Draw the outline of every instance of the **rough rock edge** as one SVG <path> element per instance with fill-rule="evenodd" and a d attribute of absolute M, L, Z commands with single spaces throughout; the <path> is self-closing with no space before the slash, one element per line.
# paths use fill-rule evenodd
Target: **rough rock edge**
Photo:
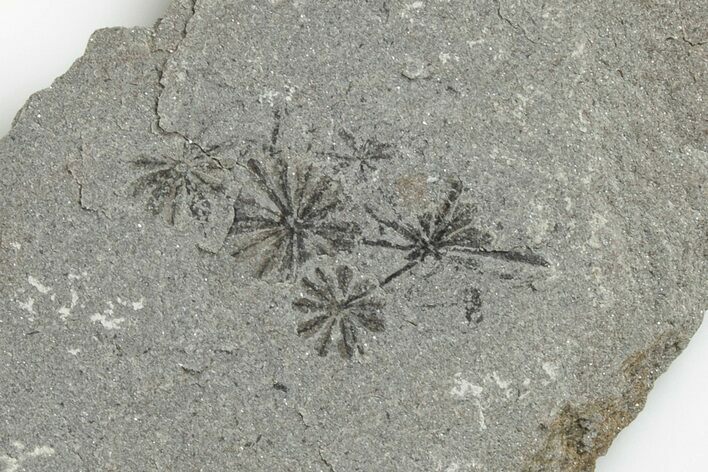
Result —
<path fill-rule="evenodd" d="M 75 69 L 81 66 L 88 56 L 94 53 L 92 46 L 96 38 L 108 31 L 120 30 L 125 31 L 141 31 L 148 32 L 152 38 L 151 48 L 153 53 L 166 55 L 159 70 L 160 78 L 160 88 L 164 89 L 161 82 L 163 70 L 171 55 L 177 52 L 182 41 L 186 38 L 190 21 L 196 13 L 198 0 L 172 0 L 164 16 L 158 19 L 152 27 L 112 27 L 100 28 L 92 33 L 83 52 L 64 73 L 55 78 L 50 85 L 31 94 L 22 106 L 15 114 L 7 134 L 0 137 L 0 141 L 4 141 L 11 134 L 29 106 L 39 98 L 49 92 Z M 157 127 L 161 130 L 159 123 L 161 118 L 157 112 L 157 103 L 156 105 Z"/>
<path fill-rule="evenodd" d="M 153 133 L 164 135 L 174 135 L 178 134 L 165 131 L 160 125 L 159 101 L 164 89 L 162 82 L 162 75 L 169 58 L 178 51 L 182 41 L 186 38 L 189 24 L 197 9 L 197 0 L 172 0 L 164 15 L 156 21 L 152 27 L 107 27 L 98 29 L 92 33 L 82 55 L 75 60 L 66 72 L 54 79 L 50 86 L 32 93 L 24 104 L 16 113 L 6 136 L 0 136 L 0 143 L 11 136 L 24 114 L 31 104 L 52 91 L 57 85 L 70 76 L 73 70 L 80 68 L 86 59 L 95 54 L 106 54 L 94 50 L 93 45 L 100 42 L 101 37 L 108 33 L 121 32 L 132 35 L 143 34 L 148 36 L 150 53 L 160 58 L 160 64 L 157 68 L 159 92 L 156 97 L 154 106 L 155 118 Z M 94 212 L 99 211 L 86 205 L 83 200 L 83 183 L 68 164 L 66 169 L 78 188 L 78 204 L 84 210 Z M 79 144 L 79 153 L 84 152 Z M 185 140 L 189 138 L 182 136 Z"/>
<path fill-rule="evenodd" d="M 657 378 L 668 368 L 671 363 L 685 348 L 691 338 L 685 331 L 673 329 L 661 334 L 650 346 L 631 355 L 622 364 L 618 373 L 624 386 L 622 392 L 619 396 L 608 397 L 577 405 L 569 403 L 565 405 L 548 426 L 542 427 L 546 431 L 542 446 L 525 464 L 523 472 L 590 472 L 594 470 L 596 460 L 606 453 L 618 433 L 632 422 L 644 407 L 648 394 Z"/>

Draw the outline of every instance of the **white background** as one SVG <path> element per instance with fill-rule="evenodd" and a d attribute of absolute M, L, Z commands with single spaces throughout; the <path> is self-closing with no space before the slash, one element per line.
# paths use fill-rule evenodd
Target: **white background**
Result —
<path fill-rule="evenodd" d="M 81 56 L 90 35 L 95 29 L 112 26 L 152 26 L 165 10 L 170 0 L 0 0 L 0 137 L 5 135 L 15 114 L 32 93 L 50 85 L 54 78 L 66 71 L 75 59 Z M 596 472 L 708 472 L 708 322 L 699 331 L 687 349 L 660 379 L 649 396 L 647 407 L 633 423 L 618 436 L 606 457 L 599 460 Z"/>

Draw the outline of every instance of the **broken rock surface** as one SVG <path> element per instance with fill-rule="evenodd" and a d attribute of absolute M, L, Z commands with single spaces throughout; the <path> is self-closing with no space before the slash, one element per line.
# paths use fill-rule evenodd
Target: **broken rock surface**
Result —
<path fill-rule="evenodd" d="M 708 164 L 705 121 L 706 31 L 698 3 L 602 2 L 585 5 L 535 1 L 359 2 L 177 0 L 154 29 L 107 29 L 94 34 L 85 55 L 50 89 L 34 95 L 18 114 L 11 133 L 0 141 L 0 264 L 0 399 L 0 470 L 487 471 L 590 471 L 619 431 L 638 414 L 655 379 L 684 348 L 708 305 L 706 203 Z"/>

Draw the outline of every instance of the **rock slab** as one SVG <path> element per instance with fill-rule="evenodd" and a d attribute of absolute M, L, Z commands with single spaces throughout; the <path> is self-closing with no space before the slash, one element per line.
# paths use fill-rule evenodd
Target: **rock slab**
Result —
<path fill-rule="evenodd" d="M 699 2 L 596 2 L 574 5 L 556 1 L 285 1 L 176 0 L 154 29 L 103 29 L 92 37 L 85 55 L 49 89 L 35 94 L 18 114 L 10 134 L 0 141 L 0 268 L 0 399 L 0 470 L 65 471 L 90 470 L 399 471 L 590 471 L 618 432 L 638 414 L 655 379 L 683 349 L 708 308 L 707 133 L 705 118 L 707 11 Z"/>

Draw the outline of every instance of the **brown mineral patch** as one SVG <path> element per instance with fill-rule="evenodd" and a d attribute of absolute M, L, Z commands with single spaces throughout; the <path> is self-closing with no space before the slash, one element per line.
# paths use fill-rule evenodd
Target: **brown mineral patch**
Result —
<path fill-rule="evenodd" d="M 422 174 L 415 174 L 401 177 L 395 181 L 395 187 L 403 205 L 416 207 L 425 201 L 428 191 L 427 177 Z"/>
<path fill-rule="evenodd" d="M 648 349 L 637 352 L 625 360 L 620 371 L 621 381 L 625 383 L 625 387 L 621 395 L 579 405 L 566 404 L 549 426 L 544 426 L 546 437 L 542 447 L 532 456 L 523 469 L 524 472 L 586 472 L 593 471 L 597 458 L 605 454 L 617 434 L 632 421 L 643 408 L 649 391 L 657 378 L 679 354 L 689 340 L 673 330 L 661 335 Z"/>

